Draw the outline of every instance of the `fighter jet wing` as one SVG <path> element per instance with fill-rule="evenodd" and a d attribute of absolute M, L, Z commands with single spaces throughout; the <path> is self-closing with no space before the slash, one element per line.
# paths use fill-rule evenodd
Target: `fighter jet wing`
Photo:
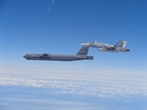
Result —
<path fill-rule="evenodd" d="M 116 48 L 114 47 L 106 47 L 108 51 L 109 50 L 116 50 Z"/>

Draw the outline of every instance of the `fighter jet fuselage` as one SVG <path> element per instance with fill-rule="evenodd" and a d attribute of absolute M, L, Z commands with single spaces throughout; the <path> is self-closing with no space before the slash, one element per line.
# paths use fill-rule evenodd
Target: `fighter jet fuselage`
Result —
<path fill-rule="evenodd" d="M 104 43 L 100 43 L 95 41 L 87 43 L 83 43 L 80 45 L 84 46 L 97 48 L 99 51 L 108 52 L 127 52 L 131 51 L 127 48 L 125 48 L 126 44 L 126 41 L 120 40 L 116 45 L 112 45 Z"/>

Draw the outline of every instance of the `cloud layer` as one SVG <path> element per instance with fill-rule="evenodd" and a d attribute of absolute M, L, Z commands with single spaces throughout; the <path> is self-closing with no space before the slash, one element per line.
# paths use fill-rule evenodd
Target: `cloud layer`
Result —
<path fill-rule="evenodd" d="M 8 85 L 13 86 L 21 86 L 34 87 L 49 88 L 54 89 L 58 89 L 57 93 L 60 94 L 78 94 L 87 96 L 106 97 L 122 96 L 137 95 L 145 95 L 145 82 L 143 81 L 138 81 L 120 80 L 102 79 L 87 78 L 69 77 L 57 76 L 45 74 L 20 74 L 11 73 L 11 74 L 6 73 L 1 75 L 1 80 L 0 84 L 8 86 Z"/>

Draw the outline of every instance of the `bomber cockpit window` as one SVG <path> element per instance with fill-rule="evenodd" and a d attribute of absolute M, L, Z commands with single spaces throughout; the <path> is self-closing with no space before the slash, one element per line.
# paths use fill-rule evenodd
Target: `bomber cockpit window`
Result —
<path fill-rule="evenodd" d="M 91 43 L 98 43 L 96 41 L 92 41 Z"/>

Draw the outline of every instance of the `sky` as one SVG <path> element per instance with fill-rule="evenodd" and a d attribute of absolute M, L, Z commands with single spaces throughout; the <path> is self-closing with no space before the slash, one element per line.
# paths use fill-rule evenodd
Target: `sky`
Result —
<path fill-rule="evenodd" d="M 100 109 L 105 110 L 109 108 L 118 110 L 120 107 L 124 109 L 130 109 L 145 110 L 147 101 L 146 100 L 146 62 L 147 38 L 146 40 L 147 23 L 146 10 L 147 4 L 145 0 L 67 0 L 1 0 L 0 17 L 0 49 L 1 83 L 0 81 L 1 89 L 1 109 L 7 110 L 12 108 L 17 109 L 46 109 L 50 108 L 59 110 L 60 108 L 67 109 L 85 109 L 83 110 Z M 81 47 L 80 43 L 95 41 L 115 45 L 120 39 L 128 41 L 126 47 L 130 49 L 130 52 L 122 53 L 124 52 L 112 53 L 98 51 L 96 48 L 90 48 L 88 55 L 94 56 L 94 60 L 90 61 L 60 62 L 54 61 L 28 61 L 22 57 L 28 53 L 36 53 L 43 54 L 41 53 L 60 54 L 76 54 Z"/>

